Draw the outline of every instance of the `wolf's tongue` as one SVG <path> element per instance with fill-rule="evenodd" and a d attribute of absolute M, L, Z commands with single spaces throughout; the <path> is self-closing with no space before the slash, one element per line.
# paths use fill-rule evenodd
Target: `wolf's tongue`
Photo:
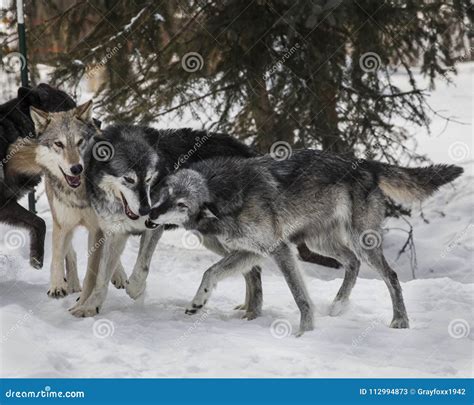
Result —
<path fill-rule="evenodd" d="M 78 187 L 80 184 L 80 176 L 70 176 L 66 175 L 67 180 L 70 186 L 74 187 Z"/>

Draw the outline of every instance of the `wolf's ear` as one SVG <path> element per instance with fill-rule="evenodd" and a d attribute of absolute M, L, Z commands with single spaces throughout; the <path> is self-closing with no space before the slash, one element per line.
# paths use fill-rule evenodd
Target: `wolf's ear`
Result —
<path fill-rule="evenodd" d="M 217 210 L 214 204 L 210 203 L 204 203 L 201 209 L 200 215 L 202 218 L 213 219 L 218 219 L 217 214 L 216 216 Z"/>
<path fill-rule="evenodd" d="M 76 108 L 75 115 L 80 119 L 87 122 L 92 120 L 92 115 L 93 101 L 92 99 L 87 102 L 77 107 Z"/>
<path fill-rule="evenodd" d="M 35 130 L 38 134 L 39 134 L 45 130 L 48 125 L 50 121 L 50 118 L 49 113 L 34 107 L 30 107 L 30 115 L 34 124 Z"/>

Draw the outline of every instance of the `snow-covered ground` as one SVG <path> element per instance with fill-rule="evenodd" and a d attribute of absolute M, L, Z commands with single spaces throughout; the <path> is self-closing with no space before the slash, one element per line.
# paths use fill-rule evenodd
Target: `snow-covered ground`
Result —
<path fill-rule="evenodd" d="M 221 282 L 207 305 L 207 311 L 193 316 L 184 315 L 184 308 L 193 296 L 203 273 L 218 257 L 198 246 L 190 250 L 190 241 L 182 231 L 168 232 L 160 242 L 151 267 L 146 296 L 139 302 L 132 302 L 124 292 L 111 286 L 107 300 L 101 314 L 95 318 L 75 319 L 66 310 L 76 302 L 77 294 L 61 300 L 50 300 L 46 295 L 49 279 L 48 264 L 51 258 L 51 217 L 44 194 L 40 197 L 39 210 L 48 223 L 45 269 L 38 271 L 28 266 L 28 241 L 24 232 L 0 226 L 0 314 L 1 320 L 0 375 L 6 377 L 384 377 L 473 377 L 473 339 L 474 277 L 472 269 L 474 244 L 473 239 L 474 166 L 472 152 L 472 63 L 460 66 L 460 75 L 456 79 L 457 87 L 438 86 L 431 98 L 434 105 L 470 125 L 450 124 L 445 132 L 439 131 L 444 125 L 438 117 L 433 123 L 434 137 L 428 139 L 421 133 L 419 138 L 420 150 L 436 161 L 463 165 L 467 173 L 452 185 L 445 186 L 438 194 L 423 204 L 422 213 L 415 206 L 412 219 L 417 257 L 417 266 L 414 279 L 409 257 L 404 253 L 397 261 L 397 255 L 407 237 L 407 224 L 401 220 L 389 220 L 384 242 L 385 254 L 400 276 L 411 324 L 408 330 L 390 329 L 391 303 L 386 286 L 375 273 L 363 266 L 347 311 L 338 317 L 328 317 L 328 308 L 342 281 L 343 272 L 302 262 L 309 291 L 315 304 L 316 329 L 296 339 L 293 334 L 297 330 L 299 314 L 283 278 L 271 262 L 265 264 L 263 276 L 264 302 L 263 316 L 253 321 L 241 320 L 242 313 L 232 309 L 244 299 L 244 281 L 240 276 Z M 86 261 L 86 232 L 79 229 L 74 239 L 82 276 Z M 138 249 L 138 238 L 131 238 L 122 259 L 125 269 L 132 270 Z"/>

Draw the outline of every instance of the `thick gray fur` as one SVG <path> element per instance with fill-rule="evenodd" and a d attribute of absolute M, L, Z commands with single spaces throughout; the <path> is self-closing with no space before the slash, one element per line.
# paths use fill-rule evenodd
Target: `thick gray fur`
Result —
<path fill-rule="evenodd" d="M 160 205 L 152 209 L 150 217 L 153 222 L 162 225 L 176 225 L 197 231 L 206 237 L 215 237 L 230 254 L 206 271 L 196 296 L 188 309 L 188 313 L 195 313 L 204 306 L 217 282 L 231 274 L 241 272 L 258 263 L 266 256 L 273 257 L 284 275 L 301 313 L 300 333 L 313 328 L 311 304 L 289 244 L 306 242 L 311 248 L 337 260 L 344 265 L 345 277 L 331 308 L 331 314 L 337 314 L 345 307 L 356 281 L 361 261 L 366 262 L 380 274 L 389 290 L 393 306 L 392 328 L 409 328 L 409 322 L 398 277 L 385 258 L 382 249 L 382 226 L 385 216 L 385 201 L 388 196 L 396 201 L 411 202 L 426 198 L 440 186 L 458 177 L 463 172 L 460 167 L 441 165 L 411 169 L 369 161 L 353 161 L 318 151 L 296 150 L 288 160 L 278 161 L 269 156 L 248 159 L 228 158 L 216 158 L 196 163 L 169 176 L 159 194 Z"/>

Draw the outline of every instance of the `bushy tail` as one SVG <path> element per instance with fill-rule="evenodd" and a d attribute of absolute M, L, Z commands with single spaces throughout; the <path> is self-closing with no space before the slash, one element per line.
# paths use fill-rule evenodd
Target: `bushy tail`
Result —
<path fill-rule="evenodd" d="M 452 181 L 458 177 L 464 172 L 463 168 L 453 165 L 440 164 L 417 168 L 406 168 L 385 164 L 381 164 L 379 176 L 379 186 L 383 193 L 397 202 L 402 203 L 409 203 L 424 200 L 435 192 L 439 187 Z"/>

